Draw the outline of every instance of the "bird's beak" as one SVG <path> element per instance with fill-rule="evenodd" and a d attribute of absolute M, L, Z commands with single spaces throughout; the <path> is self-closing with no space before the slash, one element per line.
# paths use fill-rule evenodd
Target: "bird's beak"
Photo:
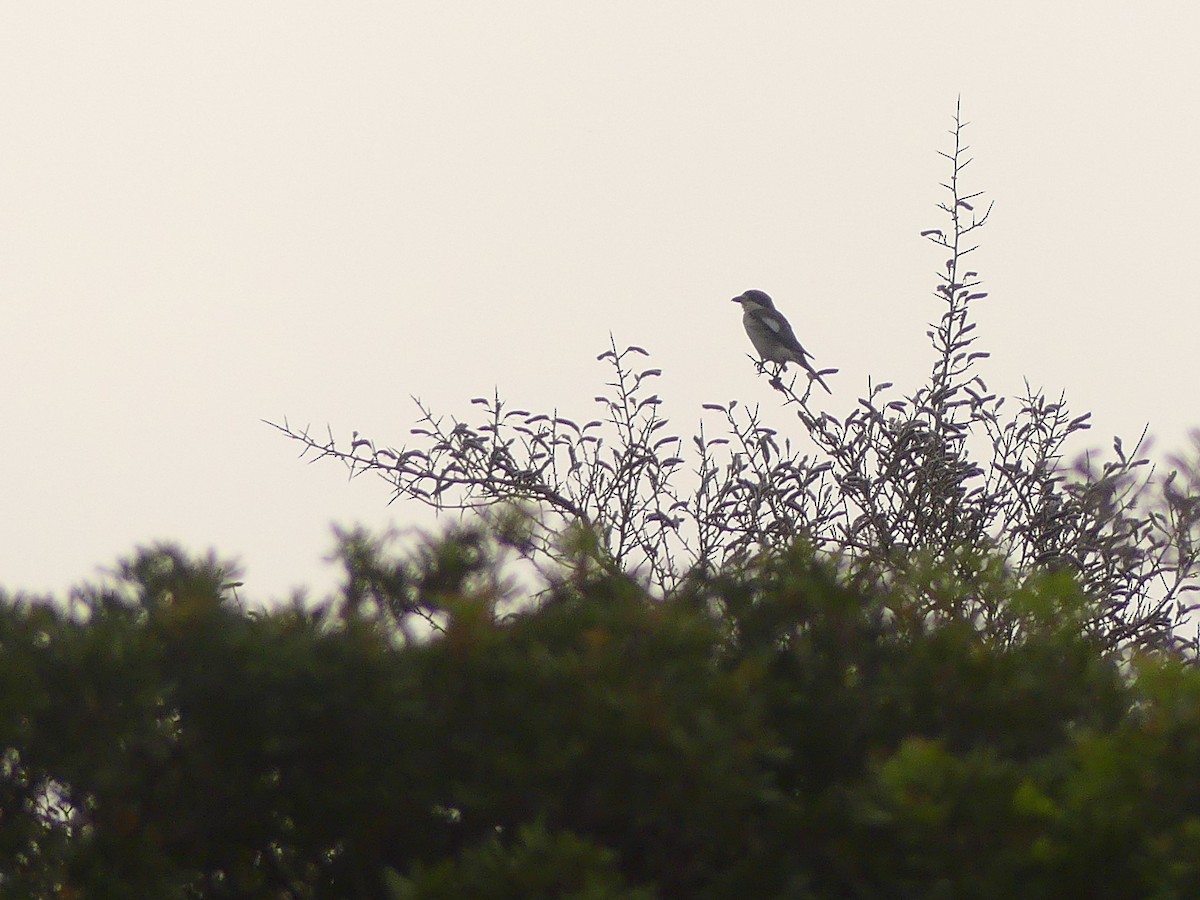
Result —
<path fill-rule="evenodd" d="M 739 296 L 732 298 L 731 302 L 739 303 L 743 301 L 744 297 L 740 295 Z"/>

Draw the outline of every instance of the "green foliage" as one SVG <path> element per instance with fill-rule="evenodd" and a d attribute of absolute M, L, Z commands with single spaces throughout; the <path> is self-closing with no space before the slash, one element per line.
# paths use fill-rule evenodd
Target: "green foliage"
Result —
<path fill-rule="evenodd" d="M 229 572 L 166 546 L 140 552 L 108 587 L 81 589 L 68 604 L 10 598 L 0 601 L 0 897 L 459 897 L 1187 897 L 1200 874 L 1200 671 L 1154 654 L 1119 662 L 1088 629 L 1093 603 L 1064 575 L 1015 580 L 982 563 L 1008 616 L 1003 630 L 925 603 L 928 593 L 901 585 L 865 592 L 800 546 L 691 580 L 669 600 L 651 600 L 633 578 L 592 568 L 525 602 L 500 590 L 500 535 L 464 528 L 405 559 L 388 557 L 384 543 L 362 534 L 343 536 L 346 589 L 321 608 L 245 612 L 230 594 Z"/>
<path fill-rule="evenodd" d="M 650 889 L 628 889 L 617 870 L 615 854 L 570 834 L 549 835 L 541 825 L 521 826 L 514 845 L 509 846 L 496 833 L 455 857 L 428 868 L 419 866 L 411 879 L 389 873 L 388 884 L 395 900 L 455 900 L 466 897 L 494 900 L 630 900 L 651 900 L 655 894 Z"/>

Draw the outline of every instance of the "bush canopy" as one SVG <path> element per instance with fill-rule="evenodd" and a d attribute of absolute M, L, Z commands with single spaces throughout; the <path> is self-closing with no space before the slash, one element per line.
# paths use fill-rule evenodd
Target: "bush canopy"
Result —
<path fill-rule="evenodd" d="M 996 584 L 1013 610 L 1015 628 L 1001 641 L 962 617 L 911 616 L 913 591 L 857 593 L 804 545 L 690 582 L 669 599 L 653 599 L 630 577 L 581 567 L 533 601 L 505 588 L 495 542 L 484 530 L 462 529 L 411 557 L 395 557 L 363 533 L 343 536 L 346 589 L 320 607 L 247 611 L 233 598 L 228 569 L 163 546 L 139 552 L 110 585 L 79 589 L 68 604 L 4 597 L 0 613 L 0 892 L 12 897 L 809 897 L 1186 897 L 1200 881 L 1200 673 L 1166 653 L 1111 654 L 1082 629 L 1091 603 L 1066 574 Z"/>

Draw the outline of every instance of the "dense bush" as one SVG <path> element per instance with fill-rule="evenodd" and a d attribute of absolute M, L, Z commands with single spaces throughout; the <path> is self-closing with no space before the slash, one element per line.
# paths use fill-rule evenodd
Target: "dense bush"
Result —
<path fill-rule="evenodd" d="M 691 582 L 671 599 L 653 602 L 625 575 L 567 571 L 537 602 L 503 594 L 489 535 L 465 530 L 408 561 L 390 558 L 361 534 L 345 539 L 348 578 L 343 596 L 319 608 L 247 612 L 234 600 L 222 569 L 165 547 L 139 553 L 112 586 L 80 590 L 69 605 L 6 598 L 0 607 L 0 884 L 5 896 L 170 897 L 1184 897 L 1200 878 L 1200 673 L 1154 654 L 1119 661 L 1084 634 L 1089 602 L 1066 575 L 996 583 L 1014 612 L 1009 637 L 1000 641 L 963 617 L 915 617 L 905 591 L 858 593 L 801 547 Z"/>

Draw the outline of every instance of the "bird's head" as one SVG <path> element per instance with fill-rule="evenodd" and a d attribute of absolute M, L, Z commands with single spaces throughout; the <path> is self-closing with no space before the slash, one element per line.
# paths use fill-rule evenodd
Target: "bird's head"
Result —
<path fill-rule="evenodd" d="M 758 290 L 749 290 L 731 300 L 742 305 L 744 309 L 757 308 L 774 310 L 774 305 L 770 297 L 765 292 Z"/>

